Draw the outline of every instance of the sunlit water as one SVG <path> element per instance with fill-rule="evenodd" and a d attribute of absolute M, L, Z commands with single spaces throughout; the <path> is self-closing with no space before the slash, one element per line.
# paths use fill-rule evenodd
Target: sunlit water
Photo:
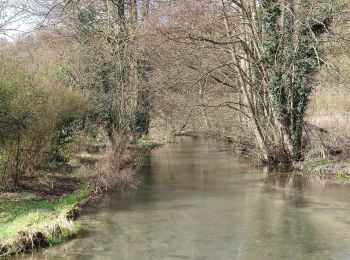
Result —
<path fill-rule="evenodd" d="M 45 250 L 32 257 L 35 259 L 159 259 L 318 259 L 350 259 L 350 186 L 332 185 L 316 181 L 306 181 L 293 175 L 282 177 L 267 178 L 268 174 L 241 162 L 231 153 L 223 152 L 224 144 L 206 139 L 179 138 L 176 143 L 167 145 L 157 150 L 152 151 L 141 172 L 145 178 L 145 184 L 136 192 L 108 197 L 86 208 L 81 221 L 88 233 L 83 238 L 77 239 L 63 245 Z"/>

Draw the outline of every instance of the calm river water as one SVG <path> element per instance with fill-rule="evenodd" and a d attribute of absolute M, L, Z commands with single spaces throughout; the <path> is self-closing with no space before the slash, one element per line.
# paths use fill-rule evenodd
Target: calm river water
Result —
<path fill-rule="evenodd" d="M 32 257 L 35 259 L 141 259 L 157 260 L 166 259 L 305 259 L 350 259 L 350 187 L 346 185 L 333 185 L 317 181 L 306 181 L 294 176 L 268 177 L 267 173 L 243 163 L 231 153 L 221 151 L 226 147 L 223 143 L 201 138 L 179 138 L 176 143 L 167 145 L 157 150 L 152 151 L 141 171 L 145 179 L 145 184 L 137 191 L 126 194 L 111 196 L 90 206 L 85 211 L 80 221 L 89 232 L 83 238 L 77 239 L 63 245 L 45 250 Z"/>

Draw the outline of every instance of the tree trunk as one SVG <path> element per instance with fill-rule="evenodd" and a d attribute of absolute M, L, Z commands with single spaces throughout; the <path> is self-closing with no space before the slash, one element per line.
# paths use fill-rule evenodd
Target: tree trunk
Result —
<path fill-rule="evenodd" d="M 136 24 L 138 18 L 137 5 L 137 0 L 130 0 L 130 16 L 131 24 L 132 26 Z"/>
<path fill-rule="evenodd" d="M 142 20 L 143 20 L 148 16 L 150 9 L 150 0 L 143 0 L 142 3 Z"/>

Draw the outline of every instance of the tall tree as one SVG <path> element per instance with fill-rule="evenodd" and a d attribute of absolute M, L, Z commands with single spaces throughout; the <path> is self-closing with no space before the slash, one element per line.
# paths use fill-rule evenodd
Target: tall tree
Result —
<path fill-rule="evenodd" d="M 90 93 L 92 98 L 100 109 L 96 116 L 105 128 L 110 139 L 113 143 L 116 137 L 136 138 L 148 132 L 149 122 L 149 90 L 145 81 L 144 70 L 147 60 L 141 51 L 136 48 L 134 43 L 137 39 L 137 29 L 140 21 L 138 8 L 139 4 L 136 0 L 127 1 L 121 0 L 97 0 L 88 4 L 76 2 L 64 7 L 73 10 L 79 10 L 75 22 L 81 52 L 79 64 L 74 60 L 76 66 L 70 75 L 78 75 L 84 78 L 71 77 L 71 84 Z M 71 16 L 77 15 L 73 11 Z"/>
<path fill-rule="evenodd" d="M 208 75 L 224 87 L 230 87 L 237 98 L 226 104 L 242 114 L 247 120 L 263 159 L 270 163 L 290 163 L 303 158 L 303 145 L 304 119 L 312 88 L 312 79 L 323 63 L 319 40 L 322 34 L 327 32 L 331 19 L 332 5 L 325 1 L 304 0 L 300 1 L 288 0 L 238 0 L 232 1 L 224 0 L 207 2 L 202 6 L 190 0 L 182 0 L 171 10 L 186 20 L 172 16 L 169 10 L 170 16 L 162 19 L 167 22 L 163 27 L 168 39 L 188 47 L 193 45 L 192 52 L 196 52 L 200 49 L 205 49 L 220 61 L 199 77 L 198 81 Z M 210 19 L 216 19 L 215 23 L 203 21 L 195 18 L 203 13 L 203 8 L 208 9 L 207 14 L 212 13 Z M 194 61 L 188 66 L 192 69 L 201 71 Z"/>

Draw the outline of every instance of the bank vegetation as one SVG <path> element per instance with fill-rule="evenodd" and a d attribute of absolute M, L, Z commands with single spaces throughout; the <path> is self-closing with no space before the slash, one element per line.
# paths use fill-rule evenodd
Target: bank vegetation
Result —
<path fill-rule="evenodd" d="M 349 109 L 349 5 L 348 1 L 284 0 L 185 0 L 169 1 L 147 0 L 66 0 L 62 1 L 50 0 L 6 0 L 0 2 L 0 33 L 2 37 L 0 44 L 0 187 L 0 236 L 4 241 L 0 254 L 5 255 L 32 250 L 73 236 L 81 229 L 66 217 L 84 198 L 107 191 L 134 188 L 142 181 L 135 173 L 141 157 L 152 144 L 148 139 L 166 141 L 178 134 L 200 134 L 229 140 L 235 150 L 254 156 L 261 164 L 287 167 L 304 165 L 321 172 L 320 166 L 339 168 L 339 161 L 346 164 L 350 154 L 350 145 L 348 133 Z M 12 207 L 17 201 L 21 202 L 20 207 Z"/>

